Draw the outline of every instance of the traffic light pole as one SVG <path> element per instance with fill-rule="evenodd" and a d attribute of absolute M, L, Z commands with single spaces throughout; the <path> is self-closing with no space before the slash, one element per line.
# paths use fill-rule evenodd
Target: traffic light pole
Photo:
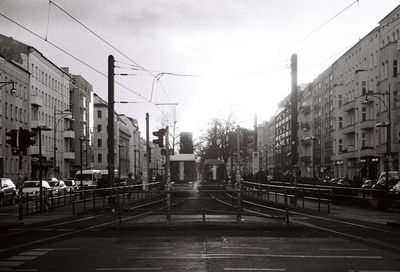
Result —
<path fill-rule="evenodd" d="M 21 149 L 19 152 L 18 175 L 18 179 L 19 191 L 18 210 L 18 220 L 23 220 L 23 205 L 22 201 L 23 197 L 23 186 L 22 171 L 22 167 L 23 153 Z"/>
<path fill-rule="evenodd" d="M 147 183 L 150 183 L 150 177 L 151 171 L 150 167 L 151 159 L 151 154 L 149 140 L 149 113 L 146 113 L 146 144 L 147 162 Z"/>

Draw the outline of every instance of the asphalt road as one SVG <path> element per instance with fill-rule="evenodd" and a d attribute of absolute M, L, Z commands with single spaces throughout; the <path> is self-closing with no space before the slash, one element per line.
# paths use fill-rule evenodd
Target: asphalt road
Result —
<path fill-rule="evenodd" d="M 400 229 L 381 224 L 377 221 L 363 221 L 358 218 L 344 218 L 337 214 L 293 211 L 290 215 L 291 226 L 286 225 L 280 220 L 243 216 L 241 221 L 237 223 L 235 215 L 217 215 L 207 216 L 205 224 L 199 215 L 173 215 L 171 221 L 167 221 L 165 215 L 137 216 L 138 212 L 133 210 L 122 214 L 123 224 L 119 225 L 118 213 L 101 213 L 77 216 L 68 216 L 35 224 L 18 226 L 0 231 L 0 271 L 400 271 Z M 179 197 L 182 201 L 175 207 L 183 209 L 223 209 L 221 202 L 216 202 L 202 194 L 189 194 L 184 197 Z M 264 209 L 257 208 L 260 213 Z"/>

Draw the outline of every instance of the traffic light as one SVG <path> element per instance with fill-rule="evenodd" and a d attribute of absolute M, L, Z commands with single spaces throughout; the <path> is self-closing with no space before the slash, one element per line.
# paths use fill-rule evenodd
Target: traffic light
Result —
<path fill-rule="evenodd" d="M 155 136 L 159 138 L 154 140 L 153 139 L 153 143 L 158 145 L 160 148 L 164 147 L 164 143 L 163 138 L 165 134 L 166 130 L 162 128 L 155 132 L 153 132 L 153 136 Z"/>
<path fill-rule="evenodd" d="M 6 139 L 6 144 L 11 145 L 12 148 L 14 148 L 18 147 L 17 138 L 18 130 L 12 130 L 8 132 L 6 132 L 6 137 L 11 137 Z"/>
<path fill-rule="evenodd" d="M 6 138 L 7 136 L 6 143 L 6 144 L 11 145 L 12 151 L 12 155 L 18 155 L 18 130 L 12 130 L 8 132 L 6 132 Z"/>
<path fill-rule="evenodd" d="M 20 128 L 19 139 L 19 150 L 24 154 L 22 155 L 27 155 L 27 148 L 30 146 L 35 144 L 35 139 L 32 137 L 35 137 L 36 134 L 25 129 Z"/>

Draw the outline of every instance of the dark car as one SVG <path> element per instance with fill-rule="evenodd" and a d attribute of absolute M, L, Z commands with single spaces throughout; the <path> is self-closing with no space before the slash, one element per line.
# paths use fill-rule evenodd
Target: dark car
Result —
<path fill-rule="evenodd" d="M 0 200 L 0 206 L 2 206 L 4 205 L 6 201 L 11 201 L 9 202 L 13 205 L 15 204 L 16 196 L 17 196 L 16 187 L 12 180 L 8 178 L 1 178 Z"/>
<path fill-rule="evenodd" d="M 371 189 L 376 182 L 376 180 L 368 179 L 366 180 L 365 180 L 362 186 L 361 187 L 361 188 L 366 189 Z"/>

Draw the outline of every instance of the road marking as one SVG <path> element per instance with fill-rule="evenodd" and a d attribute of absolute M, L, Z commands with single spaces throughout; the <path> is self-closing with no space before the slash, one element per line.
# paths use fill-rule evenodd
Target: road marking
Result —
<path fill-rule="evenodd" d="M 75 229 L 54 229 L 48 228 L 44 228 L 42 229 L 38 229 L 34 231 L 72 231 Z"/>
<path fill-rule="evenodd" d="M 127 259 L 223 259 L 238 258 L 259 257 L 282 258 L 299 258 L 303 259 L 307 258 L 324 259 L 383 259 L 383 256 L 368 256 L 346 255 L 298 255 L 276 254 L 185 254 L 187 255 L 175 256 L 139 256 L 121 257 Z"/>
<path fill-rule="evenodd" d="M 318 250 L 323 251 L 368 251 L 368 249 L 364 248 L 321 248 Z"/>
<path fill-rule="evenodd" d="M 33 250 L 31 251 L 26 251 L 19 254 L 21 256 L 40 256 L 44 255 L 48 253 L 48 251 L 43 251 Z"/>
<path fill-rule="evenodd" d="M 32 260 L 38 257 L 36 256 L 22 256 L 16 255 L 18 256 L 13 256 L 6 259 L 9 261 L 27 261 Z"/>
<path fill-rule="evenodd" d="M 153 250 L 154 249 L 170 249 L 171 247 L 154 246 L 153 246 L 149 246 L 145 247 L 126 247 L 125 250 L 134 250 L 149 249 Z"/>
<path fill-rule="evenodd" d="M 79 248 L 36 248 L 32 250 L 36 251 L 67 251 L 82 250 Z"/>
<path fill-rule="evenodd" d="M 0 267 L 16 267 L 21 265 L 25 262 L 17 261 L 0 261 Z"/>
<path fill-rule="evenodd" d="M 243 246 L 224 246 L 220 248 L 227 249 L 248 249 L 263 250 L 270 250 L 270 248 L 263 247 L 259 247 Z"/>
<path fill-rule="evenodd" d="M 282 269 L 266 268 L 224 268 L 224 271 L 286 271 L 286 269 Z"/>
<path fill-rule="evenodd" d="M 162 269 L 160 268 L 96 268 L 96 271 L 159 271 Z"/>

